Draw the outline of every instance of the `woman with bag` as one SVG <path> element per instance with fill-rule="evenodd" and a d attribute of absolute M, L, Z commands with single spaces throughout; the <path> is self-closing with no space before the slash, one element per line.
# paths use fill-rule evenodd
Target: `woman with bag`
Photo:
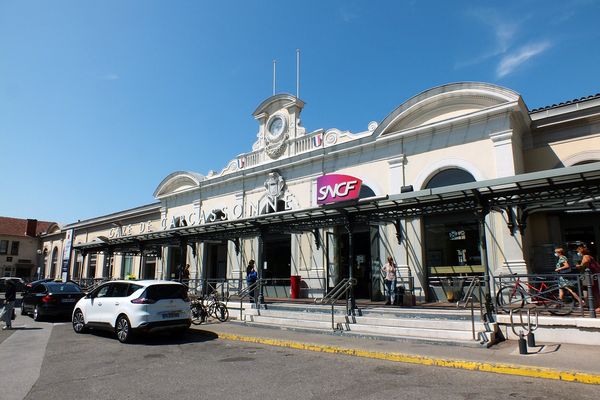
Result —
<path fill-rule="evenodd" d="M 12 329 L 12 322 L 14 310 L 14 305 L 16 298 L 16 285 L 11 279 L 7 279 L 6 282 L 5 302 L 3 310 L 1 314 L 1 319 L 3 319 L 6 325 L 2 328 L 3 330 Z"/>
<path fill-rule="evenodd" d="M 592 275 L 592 293 L 594 297 L 594 307 L 596 307 L 595 312 L 600 314 L 600 295 L 599 284 L 598 280 L 600 279 L 600 266 L 596 260 L 589 254 L 589 250 L 584 246 L 579 246 L 577 249 L 578 254 L 582 257 L 580 264 L 576 265 L 579 271 L 583 273 L 588 267 Z"/>
<path fill-rule="evenodd" d="M 387 297 L 386 305 L 394 304 L 395 300 L 396 282 L 397 277 L 396 272 L 396 266 L 391 256 L 387 256 L 387 263 L 383 266 L 382 271 L 385 275 L 385 280 L 384 280 Z"/>

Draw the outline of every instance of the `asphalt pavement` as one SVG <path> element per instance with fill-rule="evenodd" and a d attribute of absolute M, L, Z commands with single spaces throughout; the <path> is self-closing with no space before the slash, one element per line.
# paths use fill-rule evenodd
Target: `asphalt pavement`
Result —
<path fill-rule="evenodd" d="M 488 348 L 478 348 L 419 343 L 405 340 L 385 340 L 369 338 L 350 337 L 332 333 L 320 333 L 251 326 L 238 322 L 214 323 L 192 326 L 193 329 L 203 331 L 224 340 L 258 343 L 281 347 L 336 354 L 416 364 L 428 365 L 521 376 L 568 381 L 600 385 L 600 346 L 590 346 L 554 343 L 536 343 L 536 347 L 529 347 L 526 355 L 519 354 L 518 341 L 505 341 Z"/>

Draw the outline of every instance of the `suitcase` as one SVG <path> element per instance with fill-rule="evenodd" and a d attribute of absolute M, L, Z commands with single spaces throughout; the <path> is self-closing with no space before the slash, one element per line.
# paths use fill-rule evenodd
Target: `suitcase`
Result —
<path fill-rule="evenodd" d="M 411 292 L 405 292 L 405 293 L 402 297 L 402 305 L 411 307 L 416 305 L 416 299 L 415 295 L 410 293 Z"/>

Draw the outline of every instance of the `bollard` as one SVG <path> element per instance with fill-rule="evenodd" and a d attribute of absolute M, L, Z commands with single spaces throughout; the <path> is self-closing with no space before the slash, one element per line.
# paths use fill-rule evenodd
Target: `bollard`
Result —
<path fill-rule="evenodd" d="M 528 332 L 527 337 L 527 345 L 530 347 L 534 347 L 536 346 L 535 341 L 535 337 L 533 333 L 534 332 Z"/>
<path fill-rule="evenodd" d="M 518 342 L 519 348 L 519 354 L 524 355 L 528 354 L 527 345 L 527 343 L 525 339 L 522 331 L 520 331 L 519 336 Z"/>

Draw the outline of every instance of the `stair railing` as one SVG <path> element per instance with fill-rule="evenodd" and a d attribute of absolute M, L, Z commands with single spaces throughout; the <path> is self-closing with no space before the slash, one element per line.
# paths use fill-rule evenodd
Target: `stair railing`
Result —
<path fill-rule="evenodd" d="M 331 305 L 331 314 L 332 330 L 336 331 L 335 320 L 335 305 L 337 301 L 341 298 L 345 296 L 346 311 L 346 315 L 350 314 L 349 294 L 352 288 L 356 285 L 357 281 L 355 278 L 346 278 L 341 281 L 322 298 L 315 299 L 315 304 Z"/>
<path fill-rule="evenodd" d="M 257 310 L 257 314 L 260 315 L 260 305 L 258 301 L 258 296 L 256 296 L 256 293 L 260 293 L 261 287 L 264 283 L 264 279 L 259 279 L 253 283 L 245 288 L 238 292 L 238 295 L 240 299 L 240 321 L 243 321 L 243 302 L 244 298 L 249 297 L 247 298 L 252 298 Z"/>
<path fill-rule="evenodd" d="M 478 293 L 479 305 L 480 313 L 480 317 L 483 322 L 484 318 L 484 314 L 482 302 L 482 290 L 481 279 L 478 277 L 474 277 L 471 281 L 463 297 L 459 300 L 457 304 L 457 308 L 461 308 L 465 309 L 470 302 L 471 318 L 472 336 L 473 340 L 477 340 L 475 328 L 475 324 L 474 301 L 475 297 L 474 294 L 477 289 Z"/>

